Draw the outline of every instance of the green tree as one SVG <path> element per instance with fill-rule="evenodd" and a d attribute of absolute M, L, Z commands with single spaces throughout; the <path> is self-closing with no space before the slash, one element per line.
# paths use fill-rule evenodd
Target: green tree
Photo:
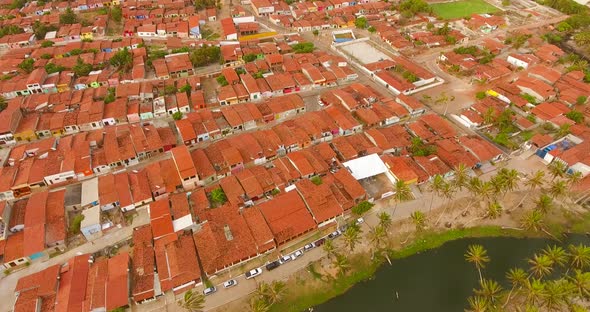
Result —
<path fill-rule="evenodd" d="M 221 52 L 219 47 L 215 46 L 204 46 L 194 50 L 188 55 L 194 67 L 200 67 L 211 64 L 219 63 L 221 60 Z"/>
<path fill-rule="evenodd" d="M 578 269 L 584 270 L 590 267 L 590 247 L 580 244 L 578 245 L 568 245 L 568 252 L 569 254 L 571 267 Z"/>
<path fill-rule="evenodd" d="M 394 186 L 394 190 L 395 194 L 393 195 L 396 202 L 392 215 L 393 216 L 395 216 L 395 213 L 400 202 L 405 201 L 412 199 L 413 195 L 412 192 L 409 187 L 405 182 L 401 180 L 397 180 L 395 185 Z"/>
<path fill-rule="evenodd" d="M 536 207 L 534 208 L 538 210 L 542 213 L 545 214 L 551 209 L 553 205 L 553 201 L 551 197 L 546 194 L 541 194 L 539 198 L 536 202 Z"/>
<path fill-rule="evenodd" d="M 189 98 L 192 90 L 192 89 L 191 85 L 187 83 L 187 84 L 184 85 L 178 89 L 180 93 L 181 92 L 186 93 L 188 97 L 189 95 Z"/>
<path fill-rule="evenodd" d="M 72 68 L 72 70 L 77 77 L 86 76 L 88 76 L 91 71 L 93 70 L 93 66 L 90 64 L 82 62 L 84 61 L 79 57 L 76 62 L 76 66 L 75 64 Z"/>
<path fill-rule="evenodd" d="M 174 113 L 173 114 L 172 116 L 174 120 L 181 120 L 183 116 L 183 113 L 179 111 L 178 111 Z"/>
<path fill-rule="evenodd" d="M 568 264 L 568 260 L 569 261 L 567 252 L 561 247 L 559 246 L 554 245 L 552 246 L 548 246 L 542 251 L 544 255 L 546 255 L 554 264 L 560 266 L 560 267 L 564 267 Z"/>
<path fill-rule="evenodd" d="M 332 264 L 333 266 L 337 271 L 339 276 L 343 276 L 344 275 L 350 270 L 351 266 L 349 261 L 347 257 L 343 255 L 337 253 L 334 260 Z"/>
<path fill-rule="evenodd" d="M 362 201 L 351 209 L 354 214 L 358 216 L 361 216 L 369 210 L 375 205 L 367 201 Z"/>
<path fill-rule="evenodd" d="M 249 308 L 251 312 L 267 312 L 270 310 L 270 306 L 263 300 L 260 300 L 262 299 L 256 297 L 252 297 L 250 300 L 249 304 Z"/>
<path fill-rule="evenodd" d="M 329 260 L 330 259 L 336 255 L 336 248 L 334 245 L 332 240 L 328 239 L 327 239 L 324 244 L 323 246 L 323 250 L 326 254 Z"/>
<path fill-rule="evenodd" d="M 468 298 L 468 302 L 469 308 L 465 311 L 470 312 L 487 312 L 488 310 L 488 303 L 487 299 L 481 296 L 472 296 Z"/>
<path fill-rule="evenodd" d="M 121 22 L 122 18 L 122 10 L 120 6 L 113 6 L 115 7 L 111 7 L 111 12 L 110 10 L 111 17 L 114 21 L 118 23 Z"/>
<path fill-rule="evenodd" d="M 577 171 L 575 171 L 575 172 L 567 174 L 566 179 L 568 186 L 572 187 L 573 186 L 577 184 L 583 177 L 581 172 Z"/>
<path fill-rule="evenodd" d="M 54 45 L 54 42 L 52 41 L 46 40 L 48 41 L 44 41 L 41 43 L 41 47 L 46 48 L 46 47 L 50 47 Z"/>
<path fill-rule="evenodd" d="M 560 125 L 557 131 L 557 136 L 559 137 L 563 137 L 569 134 L 570 132 L 571 125 L 567 123 L 563 123 L 565 124 Z"/>
<path fill-rule="evenodd" d="M 305 42 L 301 43 L 298 43 L 292 46 L 293 50 L 296 54 L 307 53 L 312 53 L 315 48 L 314 44 L 310 42 Z"/>
<path fill-rule="evenodd" d="M 387 233 L 383 226 L 379 225 L 370 229 L 368 237 L 370 242 L 373 247 L 372 252 L 372 257 L 374 257 L 376 253 L 380 253 L 387 244 Z M 390 264 L 391 262 L 386 251 L 384 254 Z"/>
<path fill-rule="evenodd" d="M 439 195 L 443 192 L 442 191 L 446 182 L 441 174 L 437 174 L 432 177 L 432 178 L 430 182 L 429 188 L 432 193 L 431 201 L 429 209 L 429 211 L 431 211 L 434 200 L 434 196 L 437 195 L 441 196 Z"/>
<path fill-rule="evenodd" d="M 366 17 L 362 16 L 360 17 L 355 19 L 354 23 L 356 28 L 362 29 L 366 29 L 368 27 L 368 23 Z"/>
<path fill-rule="evenodd" d="M 543 217 L 543 213 L 537 210 L 532 210 L 523 215 L 523 216 L 520 221 L 521 225 L 525 230 L 530 231 L 539 231 L 543 230 L 543 223 L 544 225 Z"/>
<path fill-rule="evenodd" d="M 7 108 L 8 106 L 8 104 L 6 100 L 3 96 L 0 95 L 0 112 L 1 112 Z"/>
<path fill-rule="evenodd" d="M 242 57 L 243 60 L 247 63 L 255 61 L 257 58 L 257 56 L 258 55 L 250 53 L 252 54 L 247 54 Z"/>
<path fill-rule="evenodd" d="M 481 245 L 475 244 L 473 245 L 469 245 L 467 251 L 464 256 L 467 262 L 474 264 L 478 272 L 480 279 L 480 283 L 484 280 L 481 271 L 486 265 L 491 260 L 487 254 L 487 250 Z"/>
<path fill-rule="evenodd" d="M 375 33 L 377 31 L 375 27 L 373 26 L 369 26 L 367 30 L 371 33 Z"/>
<path fill-rule="evenodd" d="M 549 275 L 553 272 L 553 266 L 554 262 L 545 254 L 535 254 L 532 258 L 527 261 L 530 265 L 529 271 L 534 275 L 539 278 L 545 277 Z"/>
<path fill-rule="evenodd" d="M 500 298 L 502 294 L 502 288 L 499 283 L 493 280 L 488 279 L 480 280 L 480 287 L 473 292 L 477 295 L 485 298 L 488 303 L 489 307 L 495 308 L 499 302 Z"/>
<path fill-rule="evenodd" d="M 319 30 L 315 29 L 312 31 L 312 34 L 317 37 L 319 34 Z"/>
<path fill-rule="evenodd" d="M 20 69 L 27 73 L 31 73 L 34 69 L 34 64 L 35 62 L 33 58 L 27 58 L 23 60 L 18 66 Z"/>
<path fill-rule="evenodd" d="M 76 234 L 80 233 L 80 229 L 81 223 L 84 219 L 84 215 L 80 214 L 77 215 L 73 217 L 69 227 L 69 232 L 72 234 Z"/>
<path fill-rule="evenodd" d="M 426 216 L 423 212 L 416 210 L 418 211 L 414 211 L 411 215 L 411 219 L 415 226 L 417 232 L 421 232 L 425 227 L 426 225 Z"/>
<path fill-rule="evenodd" d="M 564 162 L 558 161 L 554 161 L 552 162 L 551 162 L 549 166 L 548 166 L 550 174 L 552 177 L 552 181 L 556 179 L 557 177 L 562 178 L 564 177 L 566 172 L 567 167 Z"/>
<path fill-rule="evenodd" d="M 72 10 L 71 8 L 67 8 L 65 12 L 59 15 L 59 18 L 60 24 L 64 25 L 65 24 L 74 24 L 78 23 L 78 20 L 76 15 Z"/>
<path fill-rule="evenodd" d="M 176 303 L 183 309 L 189 312 L 199 312 L 204 311 L 205 298 L 202 294 L 195 292 L 190 288 L 184 295 L 182 299 Z"/>
<path fill-rule="evenodd" d="M 582 112 L 574 110 L 573 110 L 569 112 L 564 115 L 569 119 L 574 121 L 577 123 L 582 123 L 584 120 L 584 115 Z"/>
<path fill-rule="evenodd" d="M 216 80 L 217 81 L 219 85 L 223 86 L 227 86 L 228 85 L 228 81 L 226 80 L 225 76 L 221 75 L 217 77 Z"/>
<path fill-rule="evenodd" d="M 386 234 L 388 233 L 390 228 L 391 228 L 392 222 L 391 216 L 386 212 L 382 211 L 384 212 L 379 213 L 378 216 L 379 221 L 378 225 L 382 227 L 386 232 Z"/>
<path fill-rule="evenodd" d="M 129 72 L 133 66 L 133 58 L 132 54 L 127 47 L 126 47 L 121 50 L 117 51 L 111 58 L 109 62 L 113 66 L 125 72 Z"/>
<path fill-rule="evenodd" d="M 565 196 L 566 195 L 568 191 L 568 187 L 565 181 L 553 181 L 549 189 L 549 194 L 555 199 L 561 198 Z"/>
<path fill-rule="evenodd" d="M 222 188 L 217 188 L 211 191 L 211 198 L 212 202 L 220 205 L 224 204 L 227 200 L 226 194 L 224 192 Z"/>
<path fill-rule="evenodd" d="M 60 65 L 57 65 L 53 63 L 47 63 L 44 67 L 48 75 L 49 74 L 50 74 L 63 71 L 68 69 Z"/>
<path fill-rule="evenodd" d="M 361 234 L 359 227 L 355 226 L 349 226 L 346 230 L 343 235 L 345 244 L 351 252 L 353 252 L 357 245 L 361 240 L 360 234 Z"/>
<path fill-rule="evenodd" d="M 501 204 L 497 201 L 493 201 L 488 203 L 488 207 L 487 211 L 486 216 L 491 219 L 495 219 L 501 216 L 503 208 Z"/>

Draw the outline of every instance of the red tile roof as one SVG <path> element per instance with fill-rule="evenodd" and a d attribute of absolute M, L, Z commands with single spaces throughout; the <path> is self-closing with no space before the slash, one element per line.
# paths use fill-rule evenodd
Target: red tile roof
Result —
<path fill-rule="evenodd" d="M 263 203 L 258 206 L 265 217 L 273 233 L 278 244 L 281 244 L 297 237 L 307 232 L 316 228 L 316 224 L 306 207 L 303 201 L 297 192 L 292 191 L 285 194 L 280 195 L 268 201 Z"/>

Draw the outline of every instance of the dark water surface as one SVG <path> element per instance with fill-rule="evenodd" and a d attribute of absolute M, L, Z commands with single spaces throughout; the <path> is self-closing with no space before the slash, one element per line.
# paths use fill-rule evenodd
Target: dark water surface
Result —
<path fill-rule="evenodd" d="M 562 243 L 545 239 L 489 238 L 474 238 L 452 241 L 439 248 L 399 260 L 393 260 L 393 265 L 386 264 L 377 270 L 374 279 L 357 284 L 344 294 L 314 308 L 314 312 L 352 312 L 393 311 L 426 312 L 460 312 L 465 310 L 467 298 L 478 284 L 478 274 L 473 264 L 466 262 L 463 256 L 469 244 L 481 244 L 486 248 L 491 259 L 483 273 L 484 277 L 495 279 L 505 287 L 510 287 L 504 275 L 511 268 L 517 266 L 527 269 L 526 259 L 539 250 L 550 244 L 566 246 L 571 243 L 590 245 L 590 238 L 584 235 L 572 235 Z M 396 299 L 396 292 L 400 297 Z"/>

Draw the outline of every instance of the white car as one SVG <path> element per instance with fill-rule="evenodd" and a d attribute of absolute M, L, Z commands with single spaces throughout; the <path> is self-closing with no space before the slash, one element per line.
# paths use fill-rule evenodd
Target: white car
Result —
<path fill-rule="evenodd" d="M 234 286 L 237 285 L 237 281 L 233 279 L 231 279 L 223 283 L 223 287 L 226 288 L 226 289 Z"/>
<path fill-rule="evenodd" d="M 291 259 L 292 261 L 292 257 L 289 255 L 285 255 L 287 256 L 282 256 L 279 260 L 280 264 L 283 264 L 290 261 Z"/>
<path fill-rule="evenodd" d="M 206 296 L 214 293 L 217 291 L 216 287 L 211 287 L 207 288 L 203 290 L 203 294 Z"/>
<path fill-rule="evenodd" d="M 298 250 L 291 255 L 291 256 L 293 260 L 294 260 L 299 257 L 303 255 L 303 252 L 300 250 Z"/>
<path fill-rule="evenodd" d="M 250 279 L 259 275 L 262 274 L 262 269 L 260 268 L 255 268 L 257 269 L 250 270 L 250 271 L 245 273 L 245 275 L 246 279 Z"/>
<path fill-rule="evenodd" d="M 361 217 L 360 217 L 356 220 L 356 224 L 359 225 L 363 223 L 364 223 L 364 219 Z"/>

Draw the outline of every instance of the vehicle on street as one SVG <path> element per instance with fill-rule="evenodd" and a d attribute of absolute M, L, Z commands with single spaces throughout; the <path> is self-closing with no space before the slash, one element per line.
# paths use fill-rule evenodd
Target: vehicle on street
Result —
<path fill-rule="evenodd" d="M 322 238 L 314 242 L 314 244 L 317 248 L 318 247 L 324 244 L 325 242 L 325 238 Z"/>
<path fill-rule="evenodd" d="M 360 217 L 356 220 L 356 224 L 359 225 L 363 223 L 364 223 L 364 219 L 361 217 Z"/>
<path fill-rule="evenodd" d="M 341 235 L 342 232 L 339 230 L 337 230 L 333 232 L 328 235 L 328 238 L 333 239 Z"/>
<path fill-rule="evenodd" d="M 293 259 L 292 258 L 290 255 L 284 255 L 286 256 L 282 256 L 279 260 L 280 264 L 283 264 Z"/>
<path fill-rule="evenodd" d="M 270 271 L 275 269 L 281 265 L 281 263 L 278 259 L 277 261 L 274 261 L 267 264 L 266 267 L 267 270 Z"/>
<path fill-rule="evenodd" d="M 313 249 L 315 247 L 316 247 L 314 243 L 313 242 L 309 244 L 306 244 L 304 247 L 304 251 L 307 251 Z"/>
<path fill-rule="evenodd" d="M 233 279 L 231 279 L 223 283 L 224 288 L 226 288 L 226 289 L 234 286 L 237 285 L 237 281 Z"/>
<path fill-rule="evenodd" d="M 203 290 L 203 293 L 205 296 L 210 295 L 216 292 L 217 291 L 216 287 L 212 286 L 214 287 L 210 287 Z"/>
<path fill-rule="evenodd" d="M 297 257 L 298 258 L 303 255 L 303 252 L 300 250 L 298 250 L 294 252 L 291 256 L 294 261 Z"/>
<path fill-rule="evenodd" d="M 250 271 L 245 273 L 246 280 L 257 276 L 263 273 L 261 268 L 255 268 L 257 269 L 250 270 Z"/>

